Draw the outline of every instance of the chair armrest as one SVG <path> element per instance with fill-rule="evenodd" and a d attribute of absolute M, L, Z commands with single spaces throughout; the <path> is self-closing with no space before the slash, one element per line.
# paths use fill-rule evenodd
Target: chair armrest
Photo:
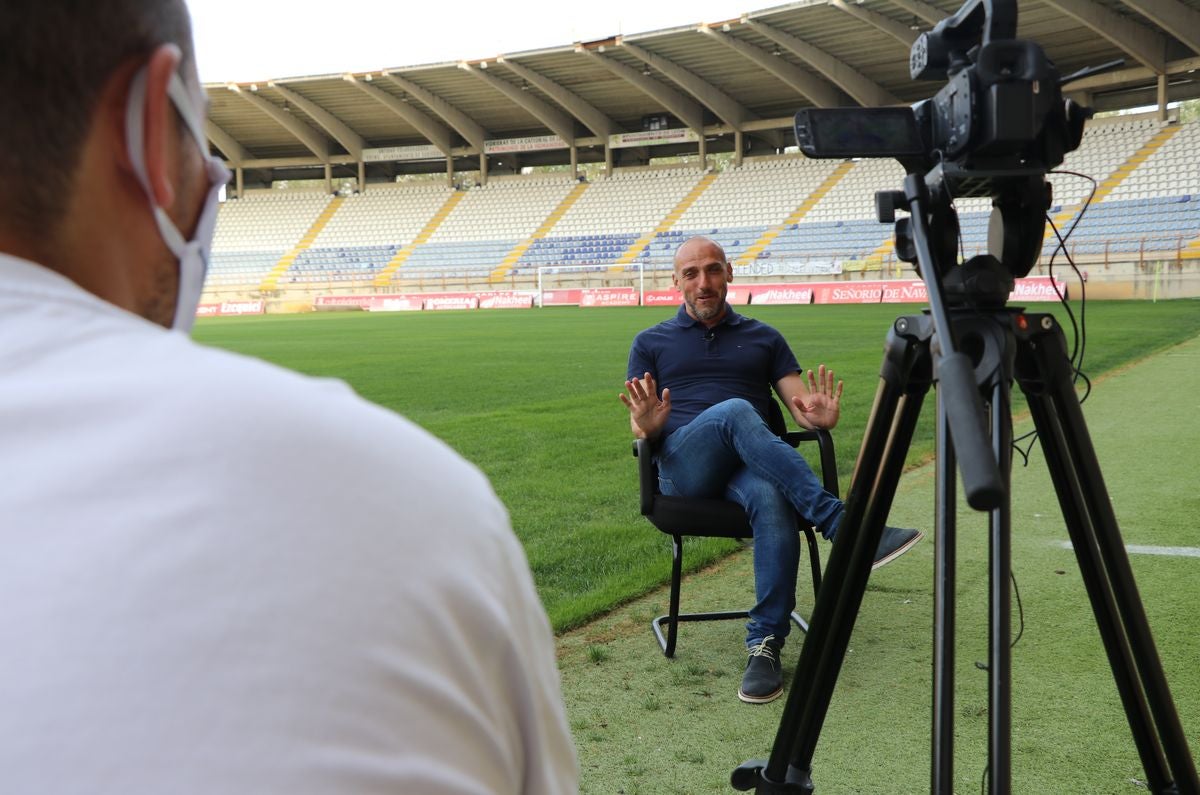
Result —
<path fill-rule="evenodd" d="M 642 515 L 650 515 L 653 510 L 653 503 L 657 490 L 657 469 L 654 463 L 651 443 L 645 439 L 634 439 L 632 453 L 638 460 L 640 500 L 640 511 Z"/>
<path fill-rule="evenodd" d="M 821 473 L 824 488 L 828 493 L 840 497 L 836 460 L 832 436 L 827 429 L 818 429 L 814 430 L 792 431 L 780 437 L 791 446 L 798 447 L 801 442 L 814 441 L 818 442 Z"/>

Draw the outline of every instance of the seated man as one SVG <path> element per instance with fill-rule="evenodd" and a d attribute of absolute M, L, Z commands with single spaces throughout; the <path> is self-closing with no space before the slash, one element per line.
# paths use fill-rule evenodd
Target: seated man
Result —
<path fill-rule="evenodd" d="M 783 690 L 779 658 L 794 607 L 800 544 L 795 521 L 796 512 L 810 520 L 826 539 L 833 540 L 844 511 L 842 500 L 826 491 L 805 460 L 772 432 L 765 421 L 772 385 L 801 428 L 833 428 L 838 420 L 843 386 L 823 364 L 805 380 L 789 347 L 777 329 L 735 313 L 725 300 L 733 272 L 720 245 L 698 236 L 683 243 L 675 254 L 673 282 L 685 299 L 676 316 L 638 334 L 632 345 L 622 402 L 629 408 L 633 433 L 654 443 L 662 493 L 675 496 L 722 497 L 743 506 L 753 529 L 756 602 L 747 625 L 748 663 L 738 694 L 747 703 L 766 703 L 778 697 Z M 873 564 L 881 567 L 914 546 L 924 536 L 920 531 L 886 527 Z"/>

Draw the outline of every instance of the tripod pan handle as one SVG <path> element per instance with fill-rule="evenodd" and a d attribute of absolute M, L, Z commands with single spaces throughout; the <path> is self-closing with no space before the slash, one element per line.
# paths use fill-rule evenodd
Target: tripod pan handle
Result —
<path fill-rule="evenodd" d="M 956 352 L 940 357 L 937 369 L 940 398 L 944 403 L 965 492 L 968 504 L 976 510 L 991 510 L 1000 507 L 1005 494 L 1005 487 L 991 447 L 985 421 L 984 407 L 976 383 L 973 364 L 966 354 Z"/>

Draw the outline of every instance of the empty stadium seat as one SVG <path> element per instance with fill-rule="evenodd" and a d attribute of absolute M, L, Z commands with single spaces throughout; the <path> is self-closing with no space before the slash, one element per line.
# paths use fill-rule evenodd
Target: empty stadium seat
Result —
<path fill-rule="evenodd" d="M 813 193 L 839 168 L 839 161 L 784 156 L 752 159 L 719 173 L 676 220 L 667 217 L 706 175 L 697 168 L 626 169 L 591 183 L 557 221 L 550 216 L 578 184 L 562 174 L 502 177 L 458 194 L 441 180 L 378 186 L 343 199 L 312 241 L 301 242 L 334 198 L 322 192 L 252 191 L 243 198 L 224 202 L 219 209 L 208 288 L 258 287 L 289 251 L 301 250 L 281 278 L 281 283 L 370 282 L 406 252 L 395 279 L 486 279 L 521 243 L 528 243 L 511 273 L 530 275 L 540 268 L 573 267 L 608 269 L 628 254 L 639 267 L 670 271 L 675 247 L 692 235 L 703 234 L 719 242 L 733 261 L 754 247 L 758 262 L 858 260 L 878 252 L 893 230 L 875 219 L 874 194 L 901 186 L 904 170 L 890 159 L 856 161 L 823 196 Z M 1079 150 L 1068 155 L 1062 169 L 1086 172 L 1101 182 L 1117 171 L 1124 179 L 1083 215 L 1071 241 L 1075 254 L 1173 252 L 1200 235 L 1200 123 L 1187 124 L 1148 157 L 1130 160 L 1162 127 L 1156 120 L 1116 119 L 1090 123 Z M 985 249 L 989 198 L 958 198 L 963 254 L 969 256 Z M 1054 215 L 1073 210 L 1092 190 L 1089 182 L 1063 173 L 1049 176 L 1054 189 Z M 455 195 L 460 197 L 445 219 L 434 222 L 439 210 Z M 820 198 L 796 223 L 792 214 L 810 198 Z M 1048 258 L 1057 242 L 1051 234 L 1042 251 Z M 416 242 L 423 229 L 429 239 Z"/>

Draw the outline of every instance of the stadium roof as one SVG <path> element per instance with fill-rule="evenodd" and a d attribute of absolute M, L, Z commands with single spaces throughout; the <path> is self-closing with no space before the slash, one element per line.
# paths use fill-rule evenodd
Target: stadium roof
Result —
<path fill-rule="evenodd" d="M 471 61 L 451 61 L 370 72 L 284 78 L 267 82 L 205 85 L 211 101 L 209 137 L 214 148 L 251 183 L 315 174 L 312 168 L 388 181 L 398 173 L 445 170 L 448 155 L 457 171 L 478 169 L 486 146 L 489 168 L 508 171 L 520 166 L 611 159 L 617 165 L 644 163 L 648 157 L 697 150 L 699 138 L 708 152 L 731 151 L 739 139 L 746 154 L 770 153 L 792 144 L 791 117 L 798 108 L 912 103 L 932 95 L 941 84 L 911 81 L 908 72 L 908 50 L 918 34 L 958 9 L 956 0 L 805 0 L 712 23 L 701 23 Z M 1063 75 L 1123 57 L 1126 66 L 1074 82 L 1066 90 L 1101 111 L 1200 97 L 1200 0 L 1030 0 L 1020 3 L 1018 36 L 1039 42 Z M 666 113 L 669 127 L 692 134 L 674 145 L 636 146 L 637 140 L 610 141 L 610 135 L 641 132 Z"/>

